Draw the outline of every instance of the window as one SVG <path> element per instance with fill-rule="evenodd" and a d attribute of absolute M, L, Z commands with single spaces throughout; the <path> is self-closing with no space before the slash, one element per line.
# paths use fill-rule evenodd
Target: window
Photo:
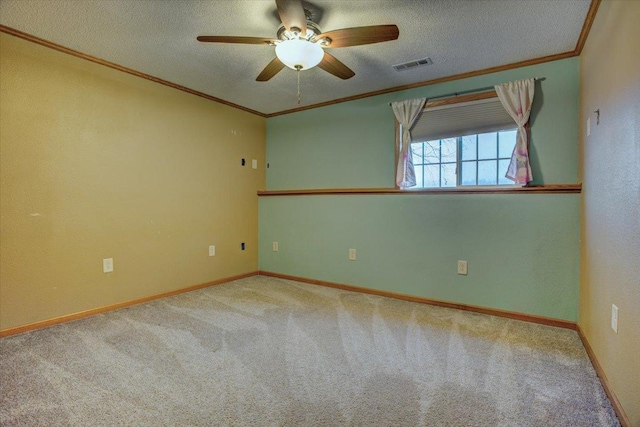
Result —
<path fill-rule="evenodd" d="M 494 92 L 486 92 L 477 95 L 428 103 L 412 128 L 412 143 L 410 148 L 416 176 L 416 188 L 513 185 L 513 182 L 505 177 L 516 141 L 517 128 L 514 121 L 505 110 Z"/>
<path fill-rule="evenodd" d="M 411 150 L 416 178 L 416 188 L 450 187 L 463 186 L 476 186 L 513 185 L 512 181 L 504 177 L 510 162 L 512 152 L 515 142 L 517 129 L 507 130 L 420 142 L 411 143 Z"/>

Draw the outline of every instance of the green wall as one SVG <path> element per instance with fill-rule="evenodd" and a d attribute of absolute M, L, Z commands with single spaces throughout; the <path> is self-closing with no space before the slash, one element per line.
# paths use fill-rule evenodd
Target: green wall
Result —
<path fill-rule="evenodd" d="M 456 195 L 378 195 L 270 197 L 260 199 L 260 269 L 275 272 L 469 304 L 521 312 L 575 321 L 577 310 L 580 194 Z M 390 101 L 462 91 L 528 77 L 546 77 L 537 84 L 531 123 L 531 161 L 536 185 L 576 183 L 578 166 L 578 59 L 564 60 L 363 99 L 267 119 L 267 189 L 392 187 L 394 180 L 394 119 L 389 105 Z M 469 261 L 469 274 L 465 277 L 456 275 L 456 260 Z M 357 261 L 347 261 L 348 248 L 357 248 Z M 272 252 L 272 241 L 279 241 L 280 251 Z"/>
<path fill-rule="evenodd" d="M 545 81 L 537 82 L 531 118 L 531 165 L 535 184 L 576 183 L 578 167 L 578 130 L 579 62 L 577 57 L 553 62 L 373 97 L 271 118 L 267 120 L 267 160 L 271 166 L 267 170 L 267 190 L 323 188 L 394 187 L 394 161 L 395 123 L 389 102 L 413 98 L 434 96 L 480 88 L 519 79 L 534 77 L 545 77 Z"/>

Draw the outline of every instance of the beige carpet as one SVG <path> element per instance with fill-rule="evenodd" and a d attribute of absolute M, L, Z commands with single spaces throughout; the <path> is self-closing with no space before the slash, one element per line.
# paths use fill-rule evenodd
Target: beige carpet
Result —
<path fill-rule="evenodd" d="M 109 426 L 122 425 L 153 426 L 535 426 L 612 426 L 619 425 L 578 337 L 574 331 L 258 276 L 0 340 L 0 424 L 4 426 Z"/>

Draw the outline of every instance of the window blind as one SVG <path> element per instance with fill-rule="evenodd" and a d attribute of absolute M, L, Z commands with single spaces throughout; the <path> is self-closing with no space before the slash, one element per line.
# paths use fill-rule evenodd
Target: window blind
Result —
<path fill-rule="evenodd" d="M 436 140 L 481 133 L 485 133 L 508 129 L 516 128 L 516 124 L 506 111 L 497 97 L 486 99 L 430 108 L 426 108 L 417 119 L 411 132 L 413 142 Z"/>

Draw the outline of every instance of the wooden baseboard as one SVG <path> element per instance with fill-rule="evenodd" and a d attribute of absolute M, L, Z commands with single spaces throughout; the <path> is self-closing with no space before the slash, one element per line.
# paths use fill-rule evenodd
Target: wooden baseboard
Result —
<path fill-rule="evenodd" d="M 474 312 L 524 321 L 575 330 L 577 326 L 575 322 L 516 312 L 444 301 L 404 294 L 361 287 L 336 283 L 277 273 L 262 270 L 258 273 L 262 275 L 295 281 L 356 292 L 370 294 L 408 301 Z"/>
<path fill-rule="evenodd" d="M 587 339 L 580 327 L 577 324 L 577 332 L 584 346 L 594 368 L 599 378 L 603 388 L 610 401 L 615 412 L 622 427 L 632 427 L 629 419 L 612 389 L 601 366 L 596 357 L 594 352 Z"/>
<path fill-rule="evenodd" d="M 212 286 L 221 284 L 240 279 L 258 275 L 259 271 L 254 271 L 248 273 L 224 278 L 213 281 L 159 294 L 137 299 L 83 311 L 45 320 L 6 329 L 0 330 L 0 338 L 7 336 L 19 334 L 51 326 L 62 323 L 76 320 L 102 313 L 144 303 L 154 300 Z"/>

